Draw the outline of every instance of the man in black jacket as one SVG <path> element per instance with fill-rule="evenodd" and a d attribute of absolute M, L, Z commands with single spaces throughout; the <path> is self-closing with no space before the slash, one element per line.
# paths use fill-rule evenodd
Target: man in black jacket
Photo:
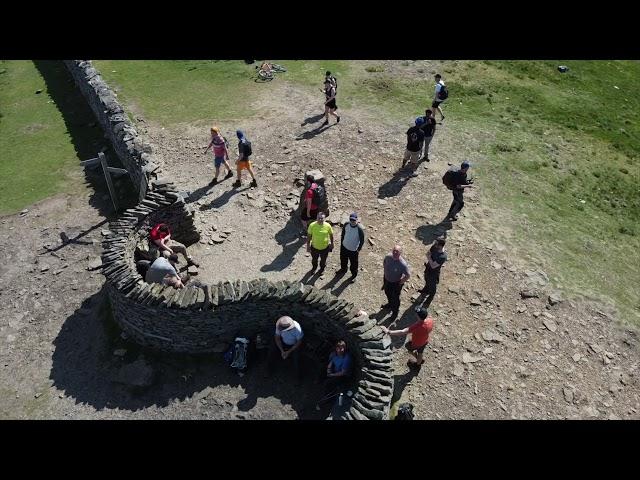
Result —
<path fill-rule="evenodd" d="M 365 238 L 364 229 L 359 222 L 357 212 L 352 212 L 349 221 L 342 226 L 340 255 L 341 267 L 336 273 L 340 275 L 346 273 L 348 263 L 350 260 L 351 282 L 354 282 L 358 273 L 358 258 L 359 252 L 363 247 Z"/>
<path fill-rule="evenodd" d="M 458 219 L 457 215 L 462 209 L 464 205 L 464 197 L 463 195 L 464 189 L 472 187 L 471 181 L 467 177 L 467 172 L 470 165 L 469 161 L 464 161 L 459 169 L 451 169 L 446 173 L 452 176 L 447 186 L 452 192 L 453 196 L 453 200 L 446 218 L 447 221 L 454 221 Z"/>
<path fill-rule="evenodd" d="M 421 128 L 424 133 L 424 139 L 422 152 L 422 156 L 421 160 L 430 161 L 429 156 L 429 146 L 432 140 L 435 133 L 436 125 L 436 121 L 434 116 L 431 110 L 427 109 L 425 112 L 424 122 L 421 127 Z"/>

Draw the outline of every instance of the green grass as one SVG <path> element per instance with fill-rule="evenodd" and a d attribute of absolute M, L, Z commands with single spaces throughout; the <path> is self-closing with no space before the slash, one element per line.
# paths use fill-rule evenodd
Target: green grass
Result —
<path fill-rule="evenodd" d="M 57 193 L 78 187 L 77 175 L 72 179 L 70 175 L 79 167 L 77 150 L 64 118 L 57 105 L 52 99 L 46 82 L 32 61 L 0 61 L 0 151 L 2 155 L 0 166 L 0 215 L 15 213 L 28 206 Z M 40 62 L 48 69 L 55 62 Z M 61 63 L 56 62 L 54 68 L 63 68 Z M 34 93 L 38 90 L 43 90 L 38 94 Z"/>

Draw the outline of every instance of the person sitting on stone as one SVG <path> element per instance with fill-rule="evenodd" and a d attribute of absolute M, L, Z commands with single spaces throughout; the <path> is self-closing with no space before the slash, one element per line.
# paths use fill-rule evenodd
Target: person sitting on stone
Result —
<path fill-rule="evenodd" d="M 176 288 L 183 288 L 188 277 L 180 277 L 177 267 L 178 261 L 178 256 L 175 254 L 171 254 L 168 259 L 163 256 L 158 257 L 150 266 L 145 275 L 145 281 L 148 283 L 156 283 L 173 286 Z M 172 277 L 171 279 L 165 281 L 166 277 Z M 177 277 L 177 281 L 173 278 Z"/>
<path fill-rule="evenodd" d="M 153 243 L 159 250 L 161 255 L 167 258 L 172 254 L 181 253 L 185 258 L 188 265 L 193 265 L 199 268 L 199 266 L 188 253 L 185 245 L 172 239 L 170 229 L 168 225 L 164 223 L 159 223 L 153 227 L 150 233 L 150 238 Z"/>
<path fill-rule="evenodd" d="M 274 339 L 269 352 L 268 361 L 268 376 L 273 375 L 276 360 L 280 357 L 285 361 L 291 358 L 298 379 L 301 379 L 300 356 L 302 341 L 304 335 L 300 324 L 288 316 L 282 316 L 277 320 L 276 325 Z"/>
<path fill-rule="evenodd" d="M 336 343 L 335 351 L 330 354 L 326 372 L 325 390 L 325 394 L 334 391 L 343 386 L 350 378 L 352 366 L 352 359 L 350 354 L 347 350 L 345 341 L 341 340 Z"/>

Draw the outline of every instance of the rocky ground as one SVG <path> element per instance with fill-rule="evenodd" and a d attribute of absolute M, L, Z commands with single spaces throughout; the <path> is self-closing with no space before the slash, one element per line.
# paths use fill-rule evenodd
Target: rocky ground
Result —
<path fill-rule="evenodd" d="M 402 339 L 395 340 L 395 399 L 413 402 L 418 419 L 490 419 L 639 418 L 638 332 L 621 326 L 611 310 L 582 298 L 568 299 L 552 288 L 544 271 L 515 257 L 498 232 L 486 227 L 495 215 L 482 201 L 491 192 L 478 178 L 459 221 L 450 226 L 440 223 L 450 204 L 450 194 L 439 180 L 447 167 L 466 158 L 482 161 L 480 136 L 457 130 L 455 119 L 447 118 L 432 143 L 432 162 L 422 164 L 415 179 L 399 169 L 407 125 L 392 125 L 366 111 L 343 110 L 341 123 L 318 130 L 321 100 L 281 82 L 278 93 L 254 105 L 259 117 L 238 125 L 220 125 L 234 145 L 234 129 L 243 127 L 253 144 L 258 188 L 231 189 L 231 179 L 212 187 L 212 158 L 200 156 L 208 141 L 208 126 L 185 125 L 170 131 L 143 121 L 138 128 L 150 138 L 168 176 L 189 193 L 204 238 L 191 249 L 201 263 L 198 279 L 209 282 L 241 278 L 299 279 L 333 291 L 374 315 L 385 300 L 381 287 L 381 260 L 397 241 L 414 272 L 402 295 L 401 317 L 396 324 L 400 329 L 412 322 L 412 305 L 418 299 L 426 250 L 436 236 L 446 234 L 448 258 L 432 308 L 435 326 L 425 364 L 418 374 L 408 369 Z M 132 346 L 109 320 L 97 262 L 104 217 L 90 204 L 84 196 L 54 198 L 31 207 L 27 213 L 1 218 L 0 249 L 5 259 L 0 270 L 5 286 L 0 293 L 0 418 L 312 418 L 318 387 L 310 378 L 299 388 L 284 374 L 271 381 L 263 377 L 261 361 L 243 379 L 225 369 L 216 358 L 161 356 Z M 325 275 L 309 277 L 310 259 L 299 236 L 300 224 L 289 214 L 297 204 L 303 172 L 316 167 L 326 174 L 332 222 L 339 222 L 353 209 L 359 212 L 369 240 L 360 255 L 361 270 L 355 285 L 333 275 L 339 264 L 338 251 L 331 255 Z M 60 237 L 61 231 L 71 238 L 90 230 L 75 241 L 65 243 Z"/>

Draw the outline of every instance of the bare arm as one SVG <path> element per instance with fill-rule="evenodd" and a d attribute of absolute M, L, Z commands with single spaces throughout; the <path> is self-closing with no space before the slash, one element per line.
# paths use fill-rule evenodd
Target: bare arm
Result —
<path fill-rule="evenodd" d="M 275 335 L 275 342 L 282 355 L 284 355 L 284 350 L 282 344 L 281 337 L 277 335 Z"/>
<path fill-rule="evenodd" d="M 407 335 L 409 332 L 409 327 L 405 328 L 401 330 L 390 330 L 385 326 L 381 326 L 380 328 L 387 334 L 391 336 L 400 336 Z"/>

